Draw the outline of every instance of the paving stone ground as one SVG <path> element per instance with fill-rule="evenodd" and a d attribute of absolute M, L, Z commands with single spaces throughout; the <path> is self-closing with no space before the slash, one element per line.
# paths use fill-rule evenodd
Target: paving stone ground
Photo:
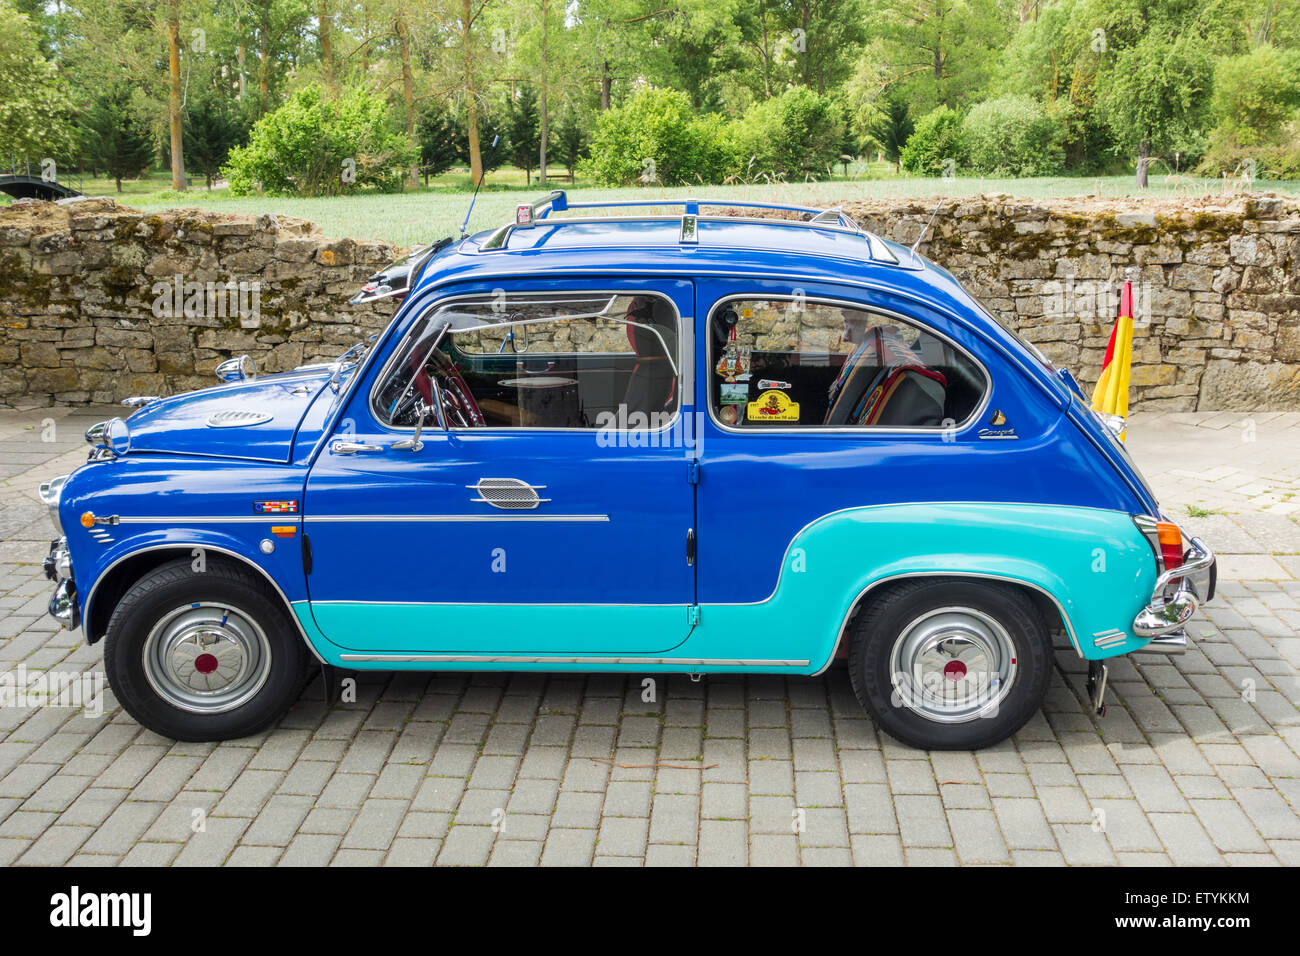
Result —
<path fill-rule="evenodd" d="M 711 864 L 1300 864 L 1300 522 L 1300 414 L 1137 414 L 1128 441 L 1169 511 L 1220 551 L 1220 594 L 1192 627 L 1194 645 L 1183 657 L 1133 656 L 1112 667 L 1110 711 L 1098 719 L 1084 703 L 1082 662 L 1063 650 L 1044 710 L 1010 741 L 980 753 L 925 753 L 904 748 L 877 732 L 855 701 L 842 667 L 820 678 L 727 677 L 661 679 L 656 702 L 643 702 L 640 678 L 514 675 L 362 676 L 356 702 L 325 707 L 316 681 L 277 727 L 255 738 L 220 744 L 176 743 L 141 729 L 106 692 L 97 716 L 67 707 L 0 707 L 0 864 L 148 865 Z M 34 490 L 38 481 L 70 470 L 85 459 L 81 433 L 103 410 L 0 410 L 0 671 L 102 673 L 102 653 L 44 616 L 49 587 L 39 568 L 52 532 Z"/>

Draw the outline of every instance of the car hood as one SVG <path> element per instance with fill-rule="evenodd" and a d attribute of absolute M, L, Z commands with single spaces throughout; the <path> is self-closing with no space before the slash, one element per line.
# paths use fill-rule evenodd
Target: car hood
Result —
<path fill-rule="evenodd" d="M 130 454 L 145 453 L 181 454 L 289 463 L 295 434 L 310 405 L 327 385 L 333 367 L 321 366 L 234 383 L 161 399 L 143 407 L 126 420 L 130 437 Z"/>

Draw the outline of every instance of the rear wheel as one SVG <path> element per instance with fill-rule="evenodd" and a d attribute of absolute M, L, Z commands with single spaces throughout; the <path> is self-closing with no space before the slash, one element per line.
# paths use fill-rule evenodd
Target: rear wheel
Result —
<path fill-rule="evenodd" d="M 310 656 L 279 598 L 265 581 L 245 569 L 225 562 L 209 562 L 205 570 L 197 573 L 186 559 L 161 565 L 130 587 L 114 611 L 105 635 L 105 663 L 109 683 L 122 706 L 140 723 L 163 736 L 189 741 L 225 740 L 252 735 L 278 719 L 296 699 L 306 676 Z"/>
<path fill-rule="evenodd" d="M 911 746 L 932 750 L 976 749 L 998 743 L 1022 727 L 1040 707 L 1050 681 L 1052 657 L 1048 631 L 1031 600 L 1007 585 L 958 579 L 933 578 L 898 584 L 871 600 L 852 624 L 849 669 L 854 693 L 884 731 Z"/>

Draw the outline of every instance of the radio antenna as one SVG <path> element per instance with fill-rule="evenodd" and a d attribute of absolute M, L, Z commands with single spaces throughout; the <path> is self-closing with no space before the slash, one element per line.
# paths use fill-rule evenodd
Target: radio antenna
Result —
<path fill-rule="evenodd" d="M 466 237 L 468 224 L 477 196 L 479 190 L 486 176 L 486 168 L 481 173 L 479 181 L 475 188 L 469 207 L 462 225 L 461 234 L 462 239 Z M 499 140 L 499 134 L 496 134 L 489 148 L 494 150 Z"/>
<path fill-rule="evenodd" d="M 926 224 L 915 242 L 911 248 L 911 252 L 915 254 L 919 246 L 924 239 L 937 214 L 947 200 L 942 198 L 939 203 L 935 208 Z"/>

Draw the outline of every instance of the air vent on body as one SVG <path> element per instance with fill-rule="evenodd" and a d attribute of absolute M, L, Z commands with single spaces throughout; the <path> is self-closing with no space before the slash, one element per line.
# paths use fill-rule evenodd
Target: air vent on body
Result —
<path fill-rule="evenodd" d="M 271 421 L 273 416 L 267 413 L 250 410 L 230 409 L 211 414 L 206 420 L 207 426 L 217 428 L 259 425 Z"/>
<path fill-rule="evenodd" d="M 537 492 L 546 486 L 533 486 L 521 480 L 512 478 L 481 478 L 476 485 L 467 486 L 479 492 L 479 497 L 471 500 L 478 502 L 484 502 L 503 510 L 531 510 L 537 508 L 540 503 L 551 500 L 540 498 Z"/>

